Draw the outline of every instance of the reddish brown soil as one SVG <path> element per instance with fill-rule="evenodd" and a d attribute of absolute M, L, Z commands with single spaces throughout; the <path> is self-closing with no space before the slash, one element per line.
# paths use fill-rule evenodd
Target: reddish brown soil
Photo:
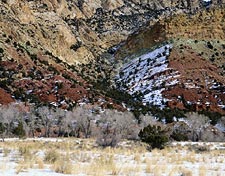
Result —
<path fill-rule="evenodd" d="M 167 98 L 171 100 L 168 105 L 173 108 L 178 108 L 183 109 L 188 107 L 184 103 L 188 101 L 192 103 L 191 108 L 196 111 L 207 110 L 218 112 L 225 114 L 225 110 L 221 109 L 218 105 L 218 101 L 221 100 L 225 103 L 225 97 L 222 90 L 216 90 L 210 89 L 213 81 L 218 82 L 225 86 L 225 80 L 220 74 L 220 70 L 209 61 L 205 60 L 195 53 L 189 48 L 186 47 L 185 50 L 182 50 L 175 48 L 172 51 L 169 60 L 169 67 L 179 71 L 181 75 L 179 80 L 179 84 L 172 88 L 170 88 L 163 92 L 163 95 Z"/>
<path fill-rule="evenodd" d="M 4 90 L 0 88 L 0 104 L 4 105 L 14 102 L 14 101 L 11 96 L 10 94 L 9 94 Z"/>

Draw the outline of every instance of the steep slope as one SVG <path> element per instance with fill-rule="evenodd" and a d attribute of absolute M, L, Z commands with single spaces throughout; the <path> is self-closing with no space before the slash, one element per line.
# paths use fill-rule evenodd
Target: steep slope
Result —
<path fill-rule="evenodd" d="M 225 44 L 224 40 L 225 36 L 224 14 L 225 12 L 223 8 L 214 8 L 209 10 L 200 12 L 194 15 L 190 16 L 182 14 L 177 15 L 172 18 L 168 18 L 159 21 L 145 29 L 134 35 L 129 37 L 126 43 L 120 47 L 114 58 L 119 62 L 118 67 L 119 73 L 116 77 L 116 83 L 119 88 L 126 91 L 131 94 L 140 93 L 143 103 L 148 103 L 162 107 L 168 106 L 174 108 L 202 111 L 216 111 L 225 114 L 225 94 L 224 65 L 225 61 L 224 48 Z"/>
<path fill-rule="evenodd" d="M 144 104 L 150 104 L 157 105 L 161 107 L 164 107 L 166 100 L 162 97 L 162 93 L 165 89 L 165 82 L 169 80 L 172 82 L 166 82 L 172 86 L 177 83 L 176 77 L 180 77 L 179 76 L 178 72 L 174 72 L 173 70 L 168 68 L 168 57 L 170 54 L 170 50 L 172 47 L 172 45 L 166 45 L 146 54 L 140 56 L 136 58 L 124 65 L 116 80 L 117 86 L 122 88 L 123 90 L 127 91 L 131 94 L 135 94 L 139 93 L 141 97 L 142 96 Z M 171 74 L 166 74 L 167 71 Z"/>
<path fill-rule="evenodd" d="M 185 97 L 185 101 L 195 103 L 201 98 L 196 98 L 192 101 L 188 99 L 182 88 L 192 76 L 189 72 L 183 72 L 186 67 L 179 66 L 184 57 L 193 58 L 192 64 L 202 58 L 199 64 L 204 65 L 208 59 L 206 66 L 192 69 L 193 65 L 188 65 L 186 59 L 183 65 L 188 66 L 188 70 L 196 71 L 193 75 L 203 75 L 203 70 L 208 73 L 198 79 L 194 84 L 201 86 L 206 78 L 210 83 L 200 92 L 208 92 L 206 96 L 212 95 L 209 101 L 213 104 L 210 110 L 222 112 L 221 108 L 224 104 L 224 96 L 223 89 L 224 81 L 222 76 L 225 71 L 211 71 L 224 68 L 224 25 L 224 0 L 215 1 L 189 0 L 163 0 L 159 1 L 137 0 L 103 0 L 94 1 L 88 0 L 5 0 L 0 2 L 0 104 L 7 104 L 11 102 L 22 102 L 40 104 L 49 104 L 65 108 L 71 108 L 79 103 L 97 103 L 102 106 L 122 108 L 121 103 L 127 99 L 131 103 L 133 97 L 120 92 L 129 89 L 120 86 L 120 91 L 110 88 L 111 81 L 109 77 L 119 70 L 136 72 L 135 82 L 129 80 L 132 76 L 117 77 L 121 81 L 126 80 L 123 86 L 128 83 L 128 87 L 132 85 L 133 89 L 130 94 L 135 95 L 142 91 L 144 104 L 153 104 L 174 107 L 185 108 L 184 103 L 178 102 L 177 98 L 173 98 L 173 87 L 182 92 L 178 96 Z M 140 88 L 142 78 L 137 76 L 146 74 L 145 87 Z M 129 61 L 133 64 L 139 63 L 138 70 L 131 66 L 125 68 L 124 63 L 129 65 Z M 141 63 L 136 56 L 141 56 Z M 197 13 L 206 8 L 209 10 Z M 154 94 L 158 95 L 152 98 Z"/>
<path fill-rule="evenodd" d="M 141 27 L 146 25 L 150 20 L 168 15 L 184 12 L 187 13 L 192 13 L 203 6 L 203 1 L 199 0 L 189 1 L 191 0 L 156 1 L 128 0 L 130 1 L 119 0 L 113 1 L 109 0 L 105 1 L 99 0 L 96 1 L 84 0 L 75 1 L 71 0 L 62 0 L 58 1 L 54 0 L 39 0 L 35 1 L 15 0 L 6 0 L 0 2 L 1 14 L 0 18 L 1 20 L 1 34 L 10 37 L 23 44 L 29 41 L 33 47 L 39 50 L 45 49 L 69 64 L 80 63 L 86 63 L 90 60 L 92 60 L 106 51 L 111 47 L 118 44 L 126 39 L 128 35 L 136 31 Z M 212 1 L 215 5 L 224 3 L 224 1 Z"/>

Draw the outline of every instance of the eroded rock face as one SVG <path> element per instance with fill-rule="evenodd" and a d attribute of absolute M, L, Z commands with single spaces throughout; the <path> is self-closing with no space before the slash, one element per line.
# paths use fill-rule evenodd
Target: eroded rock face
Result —
<path fill-rule="evenodd" d="M 71 64 L 76 63 L 86 63 L 104 52 L 109 48 L 127 39 L 127 36 L 136 31 L 147 23 L 153 18 L 157 18 L 162 14 L 169 14 L 178 11 L 179 9 L 185 11 L 193 11 L 197 9 L 201 6 L 201 1 L 197 0 L 192 1 L 188 0 L 163 0 L 159 1 L 139 0 L 131 0 L 127 1 L 123 0 L 98 0 L 94 1 L 90 0 L 37 0 L 33 1 L 17 0 L 7 0 L 1 2 L 1 33 L 9 35 L 16 40 L 22 43 L 30 41 L 34 47 L 38 49 L 42 48 L 46 49 L 63 60 Z M 79 46 L 74 50 L 70 47 L 77 44 L 79 41 Z M 214 4 L 220 3 L 224 3 L 224 1 L 213 1 Z"/>

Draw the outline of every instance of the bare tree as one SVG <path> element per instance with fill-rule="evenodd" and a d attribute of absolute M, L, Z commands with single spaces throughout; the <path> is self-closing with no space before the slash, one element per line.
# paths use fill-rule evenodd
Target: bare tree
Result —
<path fill-rule="evenodd" d="M 4 124 L 5 119 L 4 118 L 6 117 L 3 116 L 4 108 L 2 107 L 0 107 L 0 135 L 2 139 L 3 143 L 4 141 L 4 140 L 6 133 L 6 127 L 7 127 L 5 123 Z"/>
<path fill-rule="evenodd" d="M 109 146 L 111 147 L 115 147 L 117 145 L 121 138 L 120 134 L 117 133 L 116 128 L 111 125 L 110 123 L 105 123 L 107 124 L 103 124 L 103 126 L 101 126 L 99 133 L 96 140 L 96 143 L 101 146 L 105 147 Z"/>
<path fill-rule="evenodd" d="M 137 121 L 132 113 L 128 111 L 124 112 L 121 112 L 115 111 L 114 116 L 112 118 L 115 122 L 115 127 L 117 131 L 117 133 L 121 134 L 121 137 L 124 139 L 137 139 L 138 137 L 139 127 Z"/>
<path fill-rule="evenodd" d="M 65 114 L 65 116 L 61 119 L 59 125 L 61 126 L 59 127 L 61 132 L 60 131 L 59 135 L 63 135 L 63 136 L 67 135 L 67 137 L 70 137 L 70 133 L 71 135 L 72 131 L 76 131 L 75 130 L 74 124 L 76 123 L 75 120 L 75 119 L 72 112 L 70 111 L 66 111 Z"/>
<path fill-rule="evenodd" d="M 57 126 L 58 124 L 59 130 L 59 136 L 63 136 L 67 135 L 67 137 L 69 137 L 71 133 L 76 133 L 77 131 L 77 116 L 76 112 L 71 111 L 67 111 L 60 109 L 56 109 L 55 116 L 55 117 L 58 121 Z"/>
<path fill-rule="evenodd" d="M 204 129 L 208 126 L 209 126 L 210 122 L 209 118 L 207 116 L 199 114 L 195 112 L 192 112 L 187 114 L 187 121 L 190 126 L 190 128 L 192 131 L 192 141 L 198 141 L 202 139 L 202 133 Z"/>
<path fill-rule="evenodd" d="M 128 112 L 120 112 L 116 110 L 112 110 L 106 109 L 103 114 L 100 114 L 100 118 L 98 122 L 98 125 L 99 133 L 97 137 L 97 143 L 102 146 L 114 146 L 119 142 L 121 138 L 126 139 L 137 139 L 138 135 L 139 129 L 137 121 L 132 113 L 127 111 Z"/>
<path fill-rule="evenodd" d="M 37 121 L 38 117 L 33 113 L 31 112 L 27 114 L 28 119 L 27 120 L 26 122 L 29 129 L 29 134 L 31 134 L 33 138 L 35 135 L 35 130 L 37 126 Z"/>
<path fill-rule="evenodd" d="M 91 136 L 93 125 L 92 120 L 94 120 L 94 115 L 91 111 L 91 109 L 86 106 L 80 106 L 82 107 L 77 107 L 73 110 L 73 114 L 76 118 L 76 129 L 82 133 L 83 133 L 85 138 L 87 138 Z"/>
<path fill-rule="evenodd" d="M 0 114 L 1 130 L 1 136 L 3 141 L 6 136 L 9 137 L 12 135 L 12 130 L 15 125 L 16 121 L 21 117 L 21 114 L 19 110 L 12 104 L 10 104 L 10 105 L 2 107 L 0 107 Z"/>
<path fill-rule="evenodd" d="M 39 124 L 38 123 L 38 115 L 37 117 L 35 109 L 34 107 L 30 107 L 30 111 L 25 114 L 24 119 L 25 125 L 24 123 L 24 128 L 26 132 L 27 136 L 33 135 L 31 136 L 34 137 L 35 135 L 35 131 Z"/>
<path fill-rule="evenodd" d="M 44 127 L 45 133 L 45 137 L 49 137 L 50 136 L 50 132 L 51 128 L 56 121 L 55 117 L 53 116 L 55 115 L 54 110 L 49 108 L 45 106 L 41 107 L 40 106 L 37 110 L 37 111 L 41 125 L 45 126 Z"/>
<path fill-rule="evenodd" d="M 148 126 L 149 124 L 153 126 L 153 125 L 157 125 L 157 127 L 160 122 L 158 121 L 157 120 L 154 116 L 150 115 L 146 115 L 148 114 L 144 115 L 141 115 L 140 118 L 140 126 L 143 130 L 143 128 Z"/>

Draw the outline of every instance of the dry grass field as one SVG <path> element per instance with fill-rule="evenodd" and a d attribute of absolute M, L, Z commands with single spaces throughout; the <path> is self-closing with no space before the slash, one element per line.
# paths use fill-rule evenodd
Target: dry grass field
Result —
<path fill-rule="evenodd" d="M 81 175 L 94 175 L 98 176 L 111 175 L 127 175 L 134 176 L 132 175 L 177 176 L 183 175 L 188 176 L 203 176 L 207 175 L 214 176 L 221 176 L 225 175 L 225 143 L 173 143 L 171 144 L 163 150 L 157 150 L 155 149 L 150 152 L 146 150 L 146 146 L 140 142 L 122 141 L 117 148 L 101 148 L 96 145 L 94 140 L 88 139 L 63 139 L 29 139 L 23 140 L 13 139 L 9 139 L 4 142 L 0 142 L 0 176 L 12 176 L 16 175 L 33 176 Z"/>

